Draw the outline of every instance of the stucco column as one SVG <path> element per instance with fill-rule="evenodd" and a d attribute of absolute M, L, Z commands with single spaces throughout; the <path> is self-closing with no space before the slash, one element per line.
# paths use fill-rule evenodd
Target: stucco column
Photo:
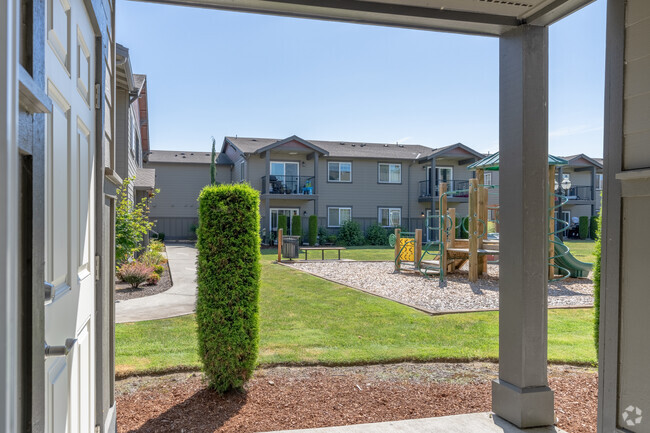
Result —
<path fill-rule="evenodd" d="M 500 203 L 501 208 L 500 249 L 499 379 L 492 382 L 492 408 L 496 414 L 521 428 L 549 425 L 554 423 L 553 394 L 547 384 L 547 351 L 548 201 L 548 36 L 548 28 L 523 25 L 501 36 L 500 43 Z"/>

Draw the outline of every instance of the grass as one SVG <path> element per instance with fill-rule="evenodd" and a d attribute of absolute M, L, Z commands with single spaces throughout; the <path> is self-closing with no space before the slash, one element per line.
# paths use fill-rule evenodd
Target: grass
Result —
<path fill-rule="evenodd" d="M 274 250 L 263 250 L 260 313 L 261 337 L 259 355 L 259 364 L 316 364 L 339 365 L 407 361 L 458 360 L 496 360 L 498 356 L 498 313 L 492 312 L 431 316 L 394 302 L 368 295 L 310 275 L 271 263 L 278 256 Z M 199 368 L 194 316 L 184 316 L 179 318 L 116 325 L 116 370 L 119 375 Z M 549 311 L 549 360 L 556 362 L 585 364 L 596 363 L 596 356 L 593 341 L 593 311 L 589 309 Z M 379 248 L 350 248 L 343 257 L 361 260 L 390 260 L 393 249 Z M 579 242 L 587 255 L 585 243 Z"/>
<path fill-rule="evenodd" d="M 564 242 L 570 249 L 570 253 L 574 255 L 577 259 L 584 262 L 593 263 L 595 259 L 594 253 L 595 241 L 591 240 L 565 240 Z"/>

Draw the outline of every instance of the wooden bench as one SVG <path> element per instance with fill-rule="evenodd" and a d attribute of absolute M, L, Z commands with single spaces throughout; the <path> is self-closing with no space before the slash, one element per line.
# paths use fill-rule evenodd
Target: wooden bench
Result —
<path fill-rule="evenodd" d="M 341 250 L 345 250 L 346 248 L 345 247 L 327 246 L 324 246 L 320 247 L 299 247 L 304 251 L 305 255 L 305 260 L 307 260 L 308 251 L 321 250 L 322 254 L 322 260 L 324 260 L 324 252 L 327 250 L 331 250 L 338 251 L 338 260 L 341 260 Z"/>

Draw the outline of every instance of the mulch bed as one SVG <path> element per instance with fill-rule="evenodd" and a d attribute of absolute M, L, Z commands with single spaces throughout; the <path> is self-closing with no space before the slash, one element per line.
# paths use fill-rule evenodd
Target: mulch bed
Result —
<path fill-rule="evenodd" d="M 119 301 L 144 297 L 161 293 L 173 287 L 168 264 L 164 264 L 165 269 L 158 283 L 154 285 L 142 284 L 136 289 L 131 288 L 130 284 L 121 282 L 116 282 L 115 289 L 115 300 L 119 302 Z"/>
<path fill-rule="evenodd" d="M 259 370 L 243 391 L 220 395 L 206 387 L 204 377 L 199 373 L 180 373 L 156 377 L 136 377 L 118 381 L 116 386 L 118 433 L 185 432 L 236 432 L 241 433 L 344 425 L 441 416 L 490 411 L 491 380 L 497 376 L 498 365 L 489 363 L 433 363 L 429 364 L 401 364 L 353 367 L 278 367 Z M 555 365 L 549 367 L 550 386 L 555 392 L 557 426 L 571 433 L 596 433 L 597 377 L 595 369 Z"/>

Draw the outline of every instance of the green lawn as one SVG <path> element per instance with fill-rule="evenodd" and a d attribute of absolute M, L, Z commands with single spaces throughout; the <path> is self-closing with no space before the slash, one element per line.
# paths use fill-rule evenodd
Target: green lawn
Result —
<path fill-rule="evenodd" d="M 397 303 L 369 295 L 272 263 L 278 254 L 272 250 L 263 250 L 262 260 L 263 264 L 260 309 L 261 321 L 260 364 L 343 364 L 452 359 L 457 360 L 485 359 L 494 361 L 498 356 L 498 312 L 430 316 Z M 196 345 L 196 328 L 193 315 L 180 318 L 116 325 L 116 369 L 118 374 L 150 372 L 199 367 Z M 549 311 L 549 360 L 558 362 L 579 363 L 595 363 L 596 357 L 593 342 L 593 309 Z M 390 260 L 393 250 L 388 248 L 356 248 L 345 251 L 343 257 L 367 260 Z"/>
<path fill-rule="evenodd" d="M 595 259 L 594 254 L 595 241 L 591 240 L 571 240 L 563 242 L 570 248 L 570 253 L 574 255 L 578 260 L 585 262 L 593 263 Z"/>

